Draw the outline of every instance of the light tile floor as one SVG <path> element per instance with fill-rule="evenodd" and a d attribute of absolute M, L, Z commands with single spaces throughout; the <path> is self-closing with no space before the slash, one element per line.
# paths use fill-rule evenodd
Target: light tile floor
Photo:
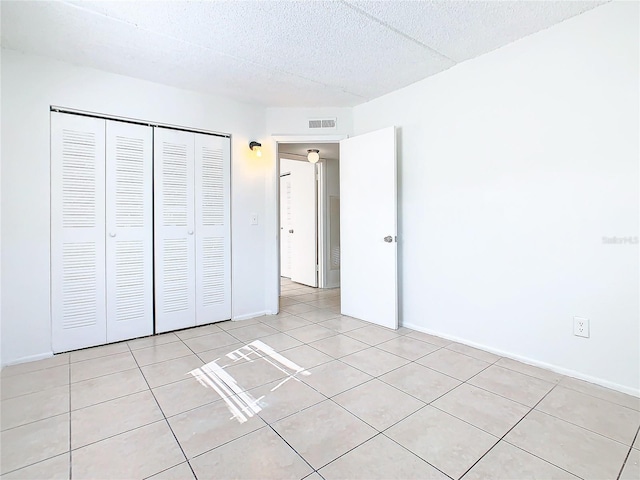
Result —
<path fill-rule="evenodd" d="M 531 478 L 640 479 L 640 402 L 637 398 L 405 328 L 393 332 L 339 314 L 339 290 L 318 290 L 282 280 L 281 314 L 244 321 L 222 323 L 54 356 L 50 359 L 4 368 L 1 379 L 1 469 L 2 479 L 123 479 L 322 478 L 373 479 L 526 479 Z M 200 384 L 189 372 L 215 360 L 236 381 L 239 397 L 258 399 L 259 411 L 241 424 L 218 393 Z M 274 349 L 289 361 L 306 369 L 293 378 L 282 362 L 248 358 L 229 359 L 226 355 L 257 339 Z"/>

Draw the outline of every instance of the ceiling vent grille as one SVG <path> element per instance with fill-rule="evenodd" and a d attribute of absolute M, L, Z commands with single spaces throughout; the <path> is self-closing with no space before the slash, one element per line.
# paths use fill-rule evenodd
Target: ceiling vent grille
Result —
<path fill-rule="evenodd" d="M 326 129 L 335 130 L 337 127 L 337 118 L 324 118 L 320 119 L 308 119 L 308 129 L 319 129 L 328 130 Z"/>

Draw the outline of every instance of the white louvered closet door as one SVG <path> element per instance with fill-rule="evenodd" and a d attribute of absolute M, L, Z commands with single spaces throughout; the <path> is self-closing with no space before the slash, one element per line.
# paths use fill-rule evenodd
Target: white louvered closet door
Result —
<path fill-rule="evenodd" d="M 195 326 L 195 234 L 194 193 L 194 133 L 154 127 L 154 230 L 156 326 L 156 332 L 162 332 Z"/>
<path fill-rule="evenodd" d="M 115 121 L 106 121 L 106 271 L 107 343 L 153 334 L 153 218 L 152 191 L 153 131 L 151 127 Z"/>
<path fill-rule="evenodd" d="M 196 323 L 199 325 L 231 319 L 231 268 L 230 217 L 230 139 L 211 135 L 195 134 L 195 199 L 196 227 Z"/>
<path fill-rule="evenodd" d="M 51 296 L 52 318 L 52 346 L 55 353 L 106 343 L 105 274 L 105 120 L 58 113 L 51 113 Z"/>

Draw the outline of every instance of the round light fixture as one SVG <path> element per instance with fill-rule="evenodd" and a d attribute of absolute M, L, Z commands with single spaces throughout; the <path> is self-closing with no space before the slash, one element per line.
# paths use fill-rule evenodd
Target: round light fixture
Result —
<path fill-rule="evenodd" d="M 309 162 L 313 163 L 317 163 L 319 160 L 319 150 L 315 149 L 311 149 L 307 150 L 308 154 L 307 158 Z"/>

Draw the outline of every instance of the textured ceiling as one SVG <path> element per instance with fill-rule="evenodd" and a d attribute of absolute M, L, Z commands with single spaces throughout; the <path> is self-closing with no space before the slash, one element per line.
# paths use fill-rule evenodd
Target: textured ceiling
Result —
<path fill-rule="evenodd" d="M 1 1 L 1 41 L 4 48 L 51 57 L 72 63 L 184 88 L 269 106 L 353 106 L 410 84 L 590 9 L 604 2 L 576 1 L 357 1 L 282 1 L 278 0 L 246 1 Z"/>

